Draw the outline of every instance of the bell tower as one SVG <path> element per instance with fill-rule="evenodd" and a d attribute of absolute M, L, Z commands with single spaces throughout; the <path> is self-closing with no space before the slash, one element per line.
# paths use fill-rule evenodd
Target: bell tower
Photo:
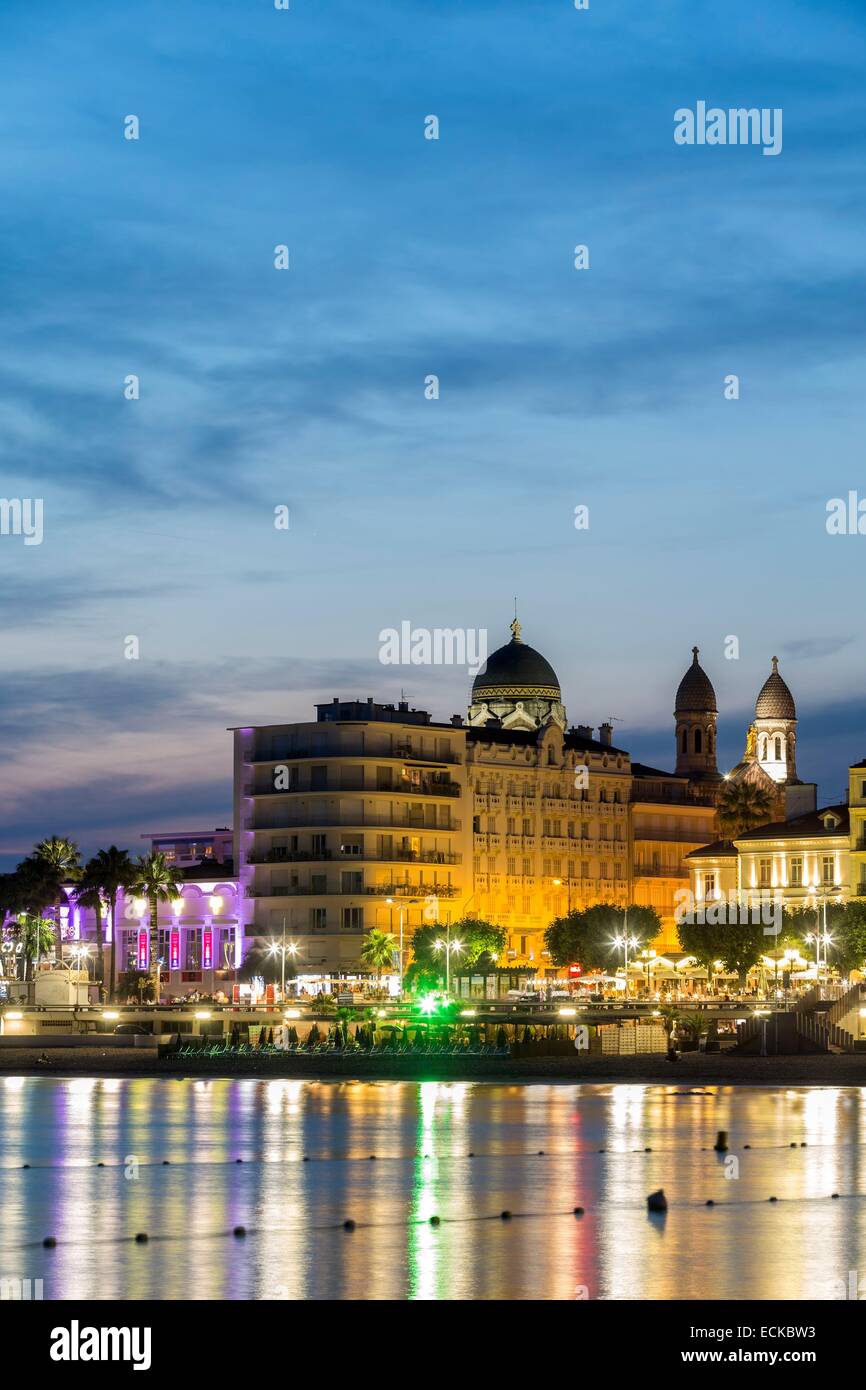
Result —
<path fill-rule="evenodd" d="M 693 661 L 680 682 L 675 700 L 676 774 L 696 780 L 718 780 L 716 741 L 718 712 L 714 687 L 698 662 L 699 649 L 696 645 L 692 648 Z"/>

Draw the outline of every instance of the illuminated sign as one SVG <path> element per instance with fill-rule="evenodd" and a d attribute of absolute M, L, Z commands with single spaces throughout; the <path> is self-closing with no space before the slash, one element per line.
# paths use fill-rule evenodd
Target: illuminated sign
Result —
<path fill-rule="evenodd" d="M 147 970 L 148 966 L 148 932 L 145 930 L 139 930 L 138 935 L 137 957 L 138 967 L 139 970 Z"/>
<path fill-rule="evenodd" d="M 213 931 L 209 928 L 204 928 L 202 935 L 202 963 L 204 969 L 213 969 Z"/>
<path fill-rule="evenodd" d="M 177 930 L 172 930 L 170 934 L 170 970 L 176 970 L 180 968 L 180 932 Z"/>

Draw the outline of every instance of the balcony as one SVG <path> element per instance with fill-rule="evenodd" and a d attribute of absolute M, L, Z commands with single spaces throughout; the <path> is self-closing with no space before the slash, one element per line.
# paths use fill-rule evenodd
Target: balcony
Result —
<path fill-rule="evenodd" d="M 279 863 L 300 862 L 315 863 L 335 860 L 344 863 L 361 863 L 368 862 L 401 863 L 458 864 L 462 863 L 462 854 L 443 851 L 394 851 L 390 853 L 344 852 L 330 850 L 312 851 L 292 851 L 281 849 L 274 849 L 264 854 L 248 857 L 247 864 L 258 866 Z"/>
<path fill-rule="evenodd" d="M 368 761 L 408 761 L 430 766 L 459 764 L 460 760 L 456 754 L 439 755 L 435 756 L 412 750 L 408 745 L 396 745 L 393 750 L 385 751 L 353 744 L 346 747 L 328 744 L 304 749 L 292 749 L 279 754 L 266 757 L 258 755 L 247 760 L 249 765 L 289 764 L 296 761 L 314 758 L 324 760 L 362 758 Z"/>
<path fill-rule="evenodd" d="M 246 897 L 254 899 L 293 897 L 332 897 L 355 898 L 369 896 L 403 898 L 453 897 L 460 891 L 456 885 L 427 883 L 415 884 L 368 885 L 352 889 L 327 887 L 320 889 L 302 885 L 292 886 L 271 886 L 266 889 L 258 889 L 249 885 L 245 890 Z"/>
<path fill-rule="evenodd" d="M 459 797 L 462 789 L 459 784 L 451 782 L 427 782 L 416 784 L 406 781 L 399 781 L 386 786 L 366 786 L 361 782 L 330 787 L 294 786 L 286 788 L 276 788 L 269 785 L 253 790 L 247 794 L 259 799 L 297 796 L 392 795 L 413 799 L 417 797 Z"/>
<path fill-rule="evenodd" d="M 277 821 L 268 822 L 254 817 L 244 818 L 244 829 L 256 831 L 278 831 L 298 827 L 313 829 L 321 827 L 350 828 L 370 826 L 383 827 L 400 830 L 412 830 L 436 834 L 454 833 L 461 829 L 461 822 L 457 820 L 434 824 L 425 822 L 423 817 L 400 816 L 396 811 L 389 813 L 362 812 L 354 816 L 331 813 L 287 816 Z"/>

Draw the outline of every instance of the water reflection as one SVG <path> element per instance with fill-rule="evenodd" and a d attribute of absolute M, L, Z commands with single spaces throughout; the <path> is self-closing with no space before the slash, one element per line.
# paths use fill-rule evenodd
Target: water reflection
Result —
<path fill-rule="evenodd" d="M 703 1088 L 442 1083 L 330 1083 L 289 1080 L 18 1078 L 0 1079 L 0 1162 L 4 1213 L 0 1231 L 0 1278 L 43 1278 L 46 1298 L 334 1299 L 558 1298 L 822 1299 L 843 1297 L 866 1249 L 866 1176 L 861 1171 L 866 1135 L 864 1092 L 850 1088 Z M 645 1194 L 663 1185 L 671 1206 L 664 1218 L 647 1217 Z M 729 1154 L 712 1151 L 718 1129 L 730 1133 Z M 40 1245 L 48 1234 L 58 1239 L 54 1251 Z M 132 1242 L 138 1231 L 149 1233 L 147 1245 Z"/>

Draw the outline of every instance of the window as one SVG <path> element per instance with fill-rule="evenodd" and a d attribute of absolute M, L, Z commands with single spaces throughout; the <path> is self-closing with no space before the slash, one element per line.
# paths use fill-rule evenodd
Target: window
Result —
<path fill-rule="evenodd" d="M 480 815 L 473 815 L 473 832 L 477 834 L 481 832 L 481 819 Z"/>
<path fill-rule="evenodd" d="M 700 729 L 695 729 L 693 736 L 693 751 L 699 755 L 702 751 L 702 738 Z"/>
<path fill-rule="evenodd" d="M 549 837 L 551 833 L 551 821 L 548 819 L 543 819 L 542 824 L 542 832 L 543 836 Z"/>
<path fill-rule="evenodd" d="M 772 861 L 768 858 L 763 858 L 759 860 L 759 884 L 762 888 L 771 886 Z"/>
<path fill-rule="evenodd" d="M 311 874 L 310 884 L 311 890 L 314 894 L 323 894 L 327 892 L 327 874 Z"/>
<path fill-rule="evenodd" d="M 325 857 L 326 841 L 326 836 L 322 834 L 313 834 L 311 837 L 311 851 L 314 856 L 319 857 Z"/>
<path fill-rule="evenodd" d="M 341 874 L 341 892 L 344 894 L 360 894 L 363 890 L 363 876 L 362 872 L 355 872 L 343 871 Z"/>
<path fill-rule="evenodd" d="M 344 907 L 341 912 L 341 925 L 344 930 L 350 930 L 359 931 L 363 929 L 363 909 L 359 907 Z"/>
<path fill-rule="evenodd" d="M 589 861 L 581 861 L 581 878 L 588 878 L 590 873 L 590 866 Z"/>
<path fill-rule="evenodd" d="M 782 745 L 782 739 L 778 736 L 775 740 L 775 758 L 778 762 L 783 760 Z"/>
<path fill-rule="evenodd" d="M 532 860 L 528 857 L 524 857 L 522 861 L 522 871 L 524 876 L 531 876 L 532 872 Z"/>
<path fill-rule="evenodd" d="M 552 833 L 554 837 L 561 837 L 562 833 L 561 825 L 562 826 L 561 820 L 555 818 L 552 823 Z"/>
<path fill-rule="evenodd" d="M 822 884 L 826 886 L 835 884 L 835 861 L 834 856 L 822 856 Z"/>
<path fill-rule="evenodd" d="M 609 869 L 609 865 L 607 861 L 601 861 L 601 879 L 608 879 L 610 876 Z"/>
<path fill-rule="evenodd" d="M 523 836 L 531 836 L 533 833 L 533 823 L 531 818 L 523 818 Z"/>
<path fill-rule="evenodd" d="M 473 870 L 474 874 L 479 874 L 481 870 L 481 855 L 473 855 Z"/>
<path fill-rule="evenodd" d="M 684 755 L 688 752 L 687 741 L 687 730 L 684 729 L 682 733 L 681 742 L 681 750 Z"/>
<path fill-rule="evenodd" d="M 507 861 L 507 874 L 513 876 L 517 874 L 516 863 L 516 857 L 512 856 L 508 856 Z"/>
<path fill-rule="evenodd" d="M 326 917 L 327 909 L 323 907 L 310 908 L 310 927 L 312 931 L 324 931 L 326 928 Z"/>
<path fill-rule="evenodd" d="M 529 897 L 524 896 L 521 900 L 522 906 L 522 915 L 530 915 L 531 907 L 531 901 Z"/>
<path fill-rule="evenodd" d="M 561 866 L 562 862 L 559 857 L 554 857 L 551 861 L 551 870 L 554 875 L 559 876 L 562 871 Z"/>
<path fill-rule="evenodd" d="M 507 819 L 506 826 L 507 834 L 514 835 L 517 833 L 516 828 L 516 817 L 508 817 Z"/>
<path fill-rule="evenodd" d="M 201 970 L 202 952 L 202 928 L 184 930 L 184 970 Z M 165 959 L 168 960 L 168 947 L 166 947 Z M 163 947 L 161 943 L 160 947 L 161 955 Z"/>
<path fill-rule="evenodd" d="M 801 887 L 803 883 L 803 858 L 800 856 L 794 856 L 791 861 L 791 879 L 790 877 L 791 886 L 797 887 Z"/>
<path fill-rule="evenodd" d="M 327 786 L 327 766 L 313 766 L 311 769 L 311 778 L 310 787 L 312 791 L 324 790 Z"/>
<path fill-rule="evenodd" d="M 716 879 L 714 873 L 708 873 L 704 875 L 704 897 L 711 900 L 715 894 Z"/>

